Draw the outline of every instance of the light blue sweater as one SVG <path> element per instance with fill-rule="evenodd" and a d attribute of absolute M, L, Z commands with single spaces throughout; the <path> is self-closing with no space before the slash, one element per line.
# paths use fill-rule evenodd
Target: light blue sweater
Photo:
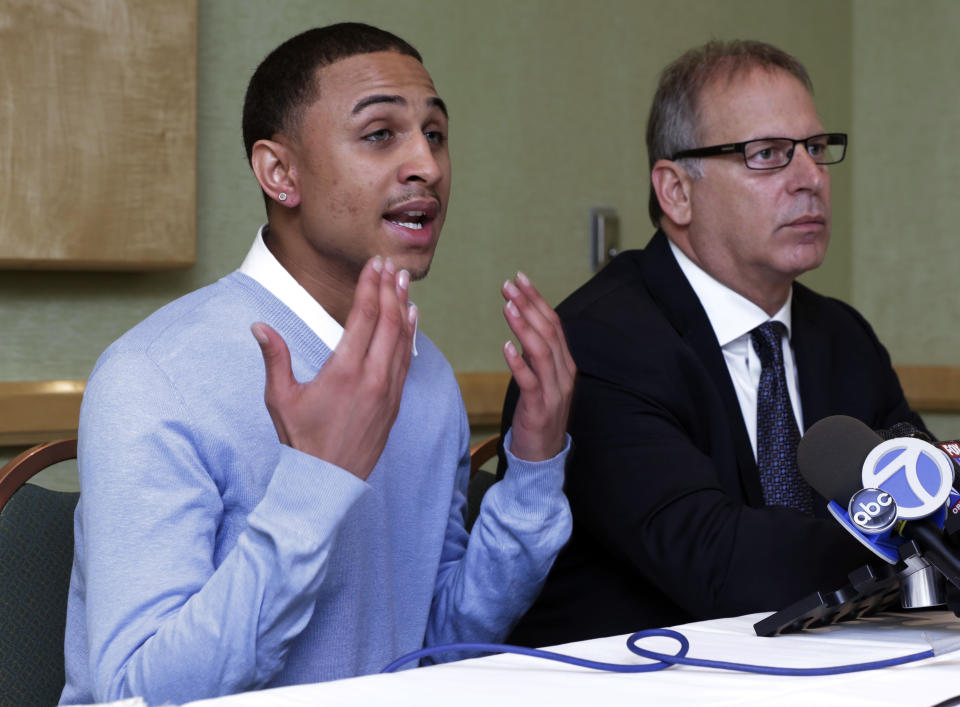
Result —
<path fill-rule="evenodd" d="M 236 272 L 168 305 L 125 334 L 102 355 L 89 380 L 81 410 L 79 460 L 81 498 L 75 520 L 76 550 L 68 604 L 64 703 L 104 701 L 140 694 L 150 703 L 176 702 L 264 687 L 328 680 L 378 671 L 400 654 L 442 641 L 500 641 L 535 597 L 555 556 L 570 533 L 569 507 L 562 493 L 564 452 L 552 461 L 531 464 L 511 457 L 507 476 L 488 492 L 471 536 L 463 529 L 465 494 L 469 471 L 468 424 L 456 382 L 448 363 L 425 335 L 417 334 L 418 355 L 412 359 L 399 414 L 381 458 L 366 482 L 338 467 L 280 444 L 263 401 L 264 365 L 249 325 L 265 320 L 283 336 L 291 351 L 294 374 L 301 381 L 313 378 L 331 351 L 284 305 L 253 279 Z"/>

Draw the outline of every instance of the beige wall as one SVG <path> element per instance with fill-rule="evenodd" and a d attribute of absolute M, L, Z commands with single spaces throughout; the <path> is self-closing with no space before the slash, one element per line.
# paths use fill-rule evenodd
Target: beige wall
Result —
<path fill-rule="evenodd" d="M 499 346 L 508 333 L 500 314 L 499 282 L 522 267 L 554 303 L 590 276 L 587 257 L 588 209 L 612 205 L 620 211 L 624 246 L 642 247 L 652 230 L 646 216 L 648 180 L 643 139 L 646 113 L 658 70 L 683 49 L 711 38 L 751 37 L 771 41 L 798 55 L 810 68 L 825 126 L 852 133 L 851 160 L 834 169 L 834 238 L 826 266 L 805 279 L 816 288 L 852 301 L 869 316 L 899 363 L 952 363 L 948 284 L 957 263 L 948 246 L 956 211 L 950 187 L 956 178 L 950 140 L 960 103 L 949 88 L 957 52 L 953 32 L 960 11 L 947 1 L 910 3 L 865 1 L 707 0 L 324 0 L 200 0 L 199 39 L 197 265 L 189 271 L 151 274 L 2 272 L 0 282 L 0 380 L 85 378 L 99 353 L 113 339 L 164 302 L 227 273 L 240 262 L 263 216 L 262 201 L 244 160 L 238 120 L 246 81 L 259 60 L 280 41 L 307 27 L 353 18 L 384 26 L 416 44 L 450 108 L 454 187 L 448 219 L 430 278 L 413 286 L 425 329 L 459 370 L 503 369 Z M 937 250 L 900 279 L 901 262 L 922 249 Z M 889 284 L 903 279 L 892 296 Z"/>
<path fill-rule="evenodd" d="M 421 51 L 452 113 L 453 200 L 431 278 L 413 287 L 425 330 L 438 342 L 459 371 L 503 368 L 499 341 L 507 332 L 500 313 L 499 283 L 518 268 L 526 269 L 554 303 L 589 276 L 587 253 L 588 211 L 593 205 L 615 206 L 621 213 L 624 246 L 642 247 L 652 231 L 646 217 L 647 172 L 643 138 L 645 116 L 658 69 L 685 47 L 712 37 L 754 36 L 777 42 L 809 62 L 827 122 L 841 131 L 849 126 L 850 20 L 846 2 L 825 43 L 818 34 L 822 14 L 837 15 L 834 2 L 814 3 L 793 21 L 783 21 L 793 3 L 762 0 L 716 2 L 544 0 L 471 2 L 467 0 L 353 0 L 302 1 L 201 0 L 199 21 L 198 172 L 198 263 L 192 270 L 178 273 L 102 274 L 7 272 L 0 274 L 0 330 L 17 334 L 0 338 L 0 380 L 85 378 L 98 354 L 109 342 L 163 302 L 226 273 L 238 264 L 264 215 L 259 195 L 243 156 L 238 122 L 245 83 L 259 60 L 280 41 L 307 27 L 350 18 L 380 24 L 411 40 Z M 827 288 L 847 295 L 847 248 L 842 242 L 832 255 Z M 838 231 L 848 231 L 848 169 L 838 176 Z"/>
<path fill-rule="evenodd" d="M 919 0 L 909 3 L 892 0 L 855 0 L 853 4 L 853 123 L 856 139 L 851 154 L 854 182 L 852 209 L 854 228 L 851 280 L 853 284 L 852 301 L 875 327 L 896 362 L 960 366 L 960 328 L 956 324 L 958 298 L 954 286 L 960 272 L 960 198 L 960 92 L 956 78 L 960 63 L 957 31 L 960 26 L 960 4 L 950 0 Z M 942 437 L 960 437 L 960 416 L 927 416 L 928 421 Z"/>

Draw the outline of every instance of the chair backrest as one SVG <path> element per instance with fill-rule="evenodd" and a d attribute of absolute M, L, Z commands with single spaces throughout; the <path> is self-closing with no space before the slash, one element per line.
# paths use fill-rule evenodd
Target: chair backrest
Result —
<path fill-rule="evenodd" d="M 483 496 L 496 480 L 496 474 L 480 470 L 483 464 L 496 456 L 500 439 L 500 434 L 492 436 L 473 446 L 470 451 L 471 461 L 471 472 L 467 497 L 467 514 L 465 526 L 469 532 L 478 515 Z"/>
<path fill-rule="evenodd" d="M 56 463 L 76 458 L 77 454 L 77 437 L 71 437 L 50 442 L 38 444 L 23 452 L 12 459 L 0 469 L 0 510 L 2 510 L 12 495 L 29 479 L 42 470 Z"/>
<path fill-rule="evenodd" d="M 76 438 L 36 446 L 10 461 L 0 471 L 0 657 L 0 705 L 52 705 L 57 703 L 65 681 L 63 647 L 68 587 L 73 556 L 73 517 L 79 493 L 51 491 L 25 482 L 39 471 L 54 463 L 76 457 Z"/>
<path fill-rule="evenodd" d="M 500 435 L 496 434 L 472 446 L 470 451 L 471 463 L 471 478 L 479 471 L 483 464 L 493 458 L 497 453 L 500 440 Z"/>

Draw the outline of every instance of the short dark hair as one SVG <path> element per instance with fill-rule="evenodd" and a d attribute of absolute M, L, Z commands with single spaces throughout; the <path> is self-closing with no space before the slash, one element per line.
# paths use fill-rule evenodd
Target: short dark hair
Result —
<path fill-rule="evenodd" d="M 786 52 L 767 43 L 752 40 L 714 41 L 688 51 L 665 68 L 660 76 L 647 124 L 646 140 L 650 170 L 659 159 L 669 159 L 679 151 L 699 147 L 700 115 L 699 99 L 705 87 L 720 78 L 730 81 L 738 75 L 754 68 L 786 71 L 800 81 L 812 95 L 813 89 L 808 72 L 798 60 Z M 658 227 L 663 213 L 651 182 L 649 201 L 649 214 L 653 225 Z M 694 178 L 702 176 L 699 159 L 679 160 Z"/>
<path fill-rule="evenodd" d="M 308 30 L 285 41 L 275 49 L 260 63 L 249 82 L 244 100 L 242 122 L 243 138 L 248 161 L 251 161 L 253 144 L 262 139 L 269 139 L 279 133 L 296 134 L 305 109 L 320 97 L 320 87 L 317 73 L 319 69 L 351 56 L 384 51 L 393 51 L 410 56 L 423 63 L 422 57 L 413 46 L 390 32 L 363 23 L 345 22 Z"/>

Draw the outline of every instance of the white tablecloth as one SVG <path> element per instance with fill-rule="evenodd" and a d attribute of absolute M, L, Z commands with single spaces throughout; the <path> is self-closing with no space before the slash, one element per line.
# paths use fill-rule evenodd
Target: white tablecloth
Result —
<path fill-rule="evenodd" d="M 191 703 L 191 707 L 231 707 L 273 705 L 442 705 L 446 707 L 508 707 L 512 705 L 766 705 L 841 705 L 845 707 L 928 706 L 960 694 L 960 651 L 912 664 L 874 671 L 824 677 L 778 677 L 678 666 L 654 673 L 622 674 L 599 672 L 529 657 L 503 654 L 381 675 L 247 693 Z M 960 641 L 960 620 L 948 612 L 895 613 L 775 638 L 757 638 L 752 627 L 766 613 L 694 623 L 677 627 L 690 641 L 689 657 L 793 667 L 829 666 L 895 657 L 928 649 L 921 632 Z M 552 647 L 558 652 L 609 662 L 630 663 L 645 662 L 626 649 L 626 635 Z M 675 654 L 677 643 L 665 638 L 646 639 L 641 646 Z"/>

